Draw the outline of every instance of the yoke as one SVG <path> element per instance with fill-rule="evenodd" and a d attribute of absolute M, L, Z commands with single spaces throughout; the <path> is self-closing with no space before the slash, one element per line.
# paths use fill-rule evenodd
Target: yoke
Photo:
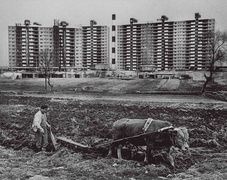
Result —
<path fill-rule="evenodd" d="M 134 139 L 149 135 L 157 133 L 162 133 L 174 129 L 173 126 L 167 126 L 169 127 L 165 127 L 159 130 L 158 131 L 145 133 L 133 136 L 127 137 L 120 139 L 115 140 L 111 142 L 105 143 L 98 145 L 95 146 L 97 147 L 104 146 L 119 142 L 128 141 L 132 139 Z"/>
<path fill-rule="evenodd" d="M 88 148 L 89 149 L 93 147 L 98 148 L 98 147 L 110 145 L 114 143 L 119 143 L 125 141 L 133 140 L 134 139 L 139 138 L 153 134 L 158 133 L 166 133 L 168 131 L 173 129 L 173 126 L 168 126 L 170 127 L 165 127 L 159 130 L 158 131 L 145 133 L 133 136 L 127 137 L 120 139 L 114 140 L 114 141 L 101 144 L 95 145 L 90 145 L 92 146 L 82 144 L 74 141 L 65 137 L 56 137 L 56 139 L 61 141 L 66 142 L 73 145 L 84 148 Z"/>

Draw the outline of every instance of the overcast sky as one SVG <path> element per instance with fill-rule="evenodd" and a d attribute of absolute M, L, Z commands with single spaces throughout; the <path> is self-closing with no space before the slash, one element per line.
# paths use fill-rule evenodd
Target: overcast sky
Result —
<path fill-rule="evenodd" d="M 166 15 L 169 19 L 169 21 L 177 21 L 194 19 L 194 14 L 199 11 L 202 19 L 215 19 L 216 30 L 227 30 L 227 0 L 0 0 L 0 66 L 8 66 L 8 26 L 14 26 L 16 22 L 23 24 L 26 19 L 30 20 L 32 22 L 37 22 L 47 27 L 53 27 L 54 19 L 58 19 L 61 21 L 65 21 L 69 23 L 69 27 L 74 27 L 80 25 L 89 25 L 91 19 L 95 19 L 98 25 L 106 25 L 111 26 L 111 18 L 112 14 L 116 14 L 117 18 L 116 23 L 118 25 L 129 23 L 129 19 L 132 17 L 137 19 L 141 23 L 149 21 L 156 22 L 162 15 Z"/>

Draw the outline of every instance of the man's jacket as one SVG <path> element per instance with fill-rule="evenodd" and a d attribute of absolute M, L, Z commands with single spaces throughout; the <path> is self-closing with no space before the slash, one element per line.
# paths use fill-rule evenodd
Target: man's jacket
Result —
<path fill-rule="evenodd" d="M 41 126 L 42 121 L 46 122 L 47 125 L 50 125 L 45 121 L 47 120 L 46 115 L 47 114 L 44 114 L 40 111 L 38 111 L 35 115 L 33 121 L 32 127 L 33 131 L 37 132 L 38 129 L 43 130 L 43 128 Z"/>

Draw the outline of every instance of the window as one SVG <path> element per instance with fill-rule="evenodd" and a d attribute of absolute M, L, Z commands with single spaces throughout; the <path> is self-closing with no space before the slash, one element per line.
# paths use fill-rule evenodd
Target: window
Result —
<path fill-rule="evenodd" d="M 112 31 L 115 31 L 116 27 L 114 26 L 112 26 Z"/>
<path fill-rule="evenodd" d="M 112 64 L 115 64 L 115 58 L 112 59 Z"/>
<path fill-rule="evenodd" d="M 114 37 L 112 37 L 112 42 L 116 42 L 116 38 Z"/>

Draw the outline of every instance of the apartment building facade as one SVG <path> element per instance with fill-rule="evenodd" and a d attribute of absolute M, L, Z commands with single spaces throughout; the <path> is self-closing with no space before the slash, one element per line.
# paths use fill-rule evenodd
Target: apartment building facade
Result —
<path fill-rule="evenodd" d="M 68 23 L 64 21 L 54 20 L 54 27 L 42 27 L 38 25 L 31 25 L 30 20 L 25 20 L 23 25 L 17 23 L 16 26 L 8 26 L 8 33 L 9 59 L 9 63 L 10 67 L 18 67 L 31 68 L 40 67 L 41 59 L 41 55 L 43 51 L 49 51 L 52 57 L 51 56 L 50 66 L 61 71 L 65 71 L 69 69 L 81 70 L 94 69 L 96 64 L 107 64 L 109 59 L 109 28 L 106 26 L 84 26 L 73 28 L 75 27 L 67 27 Z"/>
<path fill-rule="evenodd" d="M 31 68 L 40 66 L 40 52 L 47 50 L 54 56 L 50 66 L 57 68 L 62 71 L 69 69 L 84 70 L 94 69 L 96 64 L 107 64 L 112 69 L 135 71 L 141 71 L 143 66 L 151 66 L 156 70 L 203 70 L 207 69 L 209 52 L 208 45 L 207 33 L 215 31 L 215 19 L 201 19 L 197 12 L 194 20 L 176 21 L 168 21 L 167 16 L 162 16 L 159 22 L 154 22 L 138 23 L 132 20 L 129 24 L 120 25 L 116 25 L 116 15 L 112 14 L 112 35 L 110 39 L 110 30 L 108 26 L 97 26 L 92 19 L 89 26 L 69 27 L 67 22 L 64 21 L 54 20 L 54 25 L 51 27 L 43 27 L 36 23 L 32 25 L 29 20 L 25 20 L 23 25 L 17 24 L 8 28 L 9 63 L 10 67 L 26 67 Z"/>
<path fill-rule="evenodd" d="M 59 71 L 66 71 L 68 67 L 69 68 L 82 69 L 82 28 L 80 27 L 76 28 L 72 28 L 68 27 L 68 23 L 64 21 L 60 22 L 58 21 L 60 20 L 54 20 L 54 25 L 52 29 L 53 33 L 53 52 L 55 61 L 54 62 L 53 66 L 55 67 L 59 67 Z"/>
<path fill-rule="evenodd" d="M 9 26 L 8 29 L 9 33 L 8 34 L 9 42 L 8 40 L 9 48 L 9 63 L 10 67 L 16 67 L 14 66 L 23 67 L 35 67 L 37 63 L 38 52 L 39 46 L 39 40 L 38 42 L 39 36 L 39 31 L 38 27 L 32 26 L 27 26 L 31 23 L 30 22 L 29 20 L 25 20 L 25 25 L 21 27 L 21 24 L 16 24 L 16 26 Z"/>
<path fill-rule="evenodd" d="M 129 24 L 127 25 L 121 25 L 117 27 L 117 65 L 118 69 L 122 70 L 126 70 L 135 71 L 139 69 L 140 65 L 144 65 L 153 64 L 154 62 L 153 53 L 154 53 L 152 33 L 151 24 Z"/>
<path fill-rule="evenodd" d="M 82 29 L 82 58 L 83 68 L 85 69 L 89 69 L 94 70 L 96 64 L 109 64 L 109 27 L 107 26 L 94 26 L 91 22 L 91 26 L 83 26 Z"/>
<path fill-rule="evenodd" d="M 9 26 L 8 29 L 8 50 L 9 58 L 8 56 L 9 60 L 9 67 L 16 67 L 17 65 L 16 56 L 17 58 L 16 54 L 17 50 L 16 52 L 16 26 Z"/>
<path fill-rule="evenodd" d="M 8 27 L 8 31 L 9 61 L 9 65 L 12 69 L 13 67 L 30 68 L 36 68 L 40 66 L 40 52 L 45 51 L 43 50 L 48 49 L 48 51 L 53 52 L 53 32 L 51 27 L 40 27 L 37 25 L 29 25 L 31 24 L 29 20 L 25 20 L 23 26 L 19 23 L 16 24 L 16 26 L 10 26 Z"/>
<path fill-rule="evenodd" d="M 151 65 L 157 70 L 169 70 L 173 69 L 178 70 L 203 70 L 207 69 L 208 63 L 209 50 L 207 44 L 208 43 L 207 34 L 210 32 L 214 33 L 215 29 L 215 19 L 197 19 L 193 20 L 179 21 L 172 21 L 152 22 L 121 25 L 117 25 L 117 68 L 121 70 L 129 70 L 136 71 L 142 66 L 147 65 Z"/>

